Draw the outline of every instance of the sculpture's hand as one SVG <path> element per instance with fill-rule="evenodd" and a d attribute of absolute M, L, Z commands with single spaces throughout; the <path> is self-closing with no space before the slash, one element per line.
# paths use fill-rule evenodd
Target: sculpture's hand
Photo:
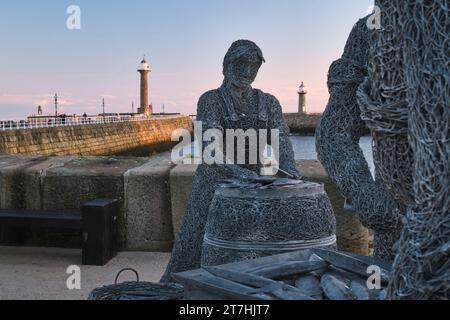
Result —
<path fill-rule="evenodd" d="M 259 177 L 259 175 L 253 171 L 250 170 L 239 166 L 237 165 L 232 165 L 233 169 L 233 178 L 246 179 Z"/>
<path fill-rule="evenodd" d="M 376 231 L 386 231 L 399 230 L 403 227 L 402 218 L 402 209 L 390 194 L 376 182 L 375 183 L 369 184 L 359 189 L 356 194 L 354 194 L 352 199 L 354 208 L 359 214 L 362 223 L 366 227 Z"/>
<path fill-rule="evenodd" d="M 297 172 L 290 172 L 286 170 L 284 170 L 280 168 L 277 173 L 276 176 L 282 178 L 286 178 L 294 180 L 300 180 L 302 179 L 301 175 Z"/>

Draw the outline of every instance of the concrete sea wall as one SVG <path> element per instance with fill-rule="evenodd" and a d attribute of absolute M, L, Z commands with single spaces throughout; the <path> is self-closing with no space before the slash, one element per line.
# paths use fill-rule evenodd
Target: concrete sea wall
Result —
<path fill-rule="evenodd" d="M 152 152 L 166 150 L 172 145 L 171 138 L 172 132 L 179 128 L 191 129 L 192 120 L 187 116 L 174 116 L 159 117 L 141 121 L 104 124 L 87 124 L 75 126 L 0 131 L 0 155 L 16 155 L 31 156 L 35 155 L 48 156 L 68 156 L 72 155 L 93 156 L 100 156 L 127 153 L 144 149 L 147 155 Z"/>
<path fill-rule="evenodd" d="M 64 210 L 79 209 L 83 203 L 98 198 L 112 198 L 119 199 L 122 205 L 120 221 L 120 238 L 123 249 L 131 251 L 145 251 L 168 252 L 172 249 L 174 239 L 181 225 L 188 200 L 192 190 L 192 184 L 196 166 L 190 165 L 175 166 L 170 160 L 170 153 L 166 153 L 148 158 L 116 157 L 28 157 L 0 156 L 0 208 Z M 310 180 L 324 183 L 332 202 L 338 223 L 338 244 L 341 249 L 366 254 L 368 250 L 368 232 L 360 223 L 356 215 L 343 209 L 344 201 L 318 161 L 299 161 L 298 165 L 304 177 Z M 18 239 L 14 239 L 20 233 L 0 228 L 0 243 L 13 244 L 50 246 L 61 245 L 70 247 L 79 245 L 80 237 L 75 235 L 69 237 L 65 234 L 49 234 L 25 232 Z"/>
<path fill-rule="evenodd" d="M 83 203 L 99 198 L 120 199 L 121 211 L 119 222 L 121 247 L 130 250 L 159 251 L 170 251 L 173 241 L 173 229 L 171 220 L 169 178 L 173 165 L 168 154 L 147 158 L 121 157 L 52 157 L 38 156 L 34 157 L 0 156 L 0 208 L 5 209 L 60 210 L 79 210 Z M 74 234 L 70 235 L 63 232 L 54 233 L 30 232 L 26 230 L 11 230 L 0 227 L 0 241 L 7 244 L 17 244 L 26 245 L 76 247 L 81 244 L 80 237 Z"/>

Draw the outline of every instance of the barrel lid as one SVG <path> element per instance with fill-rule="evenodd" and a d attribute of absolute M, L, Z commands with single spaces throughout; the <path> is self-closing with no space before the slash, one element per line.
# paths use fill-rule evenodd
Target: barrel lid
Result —
<path fill-rule="evenodd" d="M 270 177 L 262 177 L 257 178 L 238 180 L 236 179 L 224 181 L 219 187 L 216 192 L 216 196 L 231 198 L 268 198 L 266 199 L 297 197 L 295 198 L 316 196 L 325 192 L 323 184 L 301 180 L 281 179 Z"/>

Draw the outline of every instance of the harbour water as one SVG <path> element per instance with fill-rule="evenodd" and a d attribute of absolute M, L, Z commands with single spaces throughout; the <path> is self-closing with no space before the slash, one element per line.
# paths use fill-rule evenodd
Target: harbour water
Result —
<path fill-rule="evenodd" d="M 292 136 L 291 138 L 295 155 L 296 160 L 317 160 L 316 142 L 315 137 L 297 136 Z M 372 137 L 362 137 L 360 141 L 360 145 L 363 152 L 368 163 L 372 173 L 374 173 L 374 168 L 372 148 Z"/>
<path fill-rule="evenodd" d="M 318 158 L 316 147 L 316 141 L 314 136 L 304 136 L 293 135 L 291 138 L 296 160 L 317 160 Z M 367 161 L 372 174 L 374 174 L 374 168 L 372 148 L 372 137 L 362 137 L 360 141 L 360 145 L 363 152 Z M 193 151 L 192 153 L 196 158 L 200 156 L 200 154 L 197 147 L 197 143 L 193 143 Z"/>

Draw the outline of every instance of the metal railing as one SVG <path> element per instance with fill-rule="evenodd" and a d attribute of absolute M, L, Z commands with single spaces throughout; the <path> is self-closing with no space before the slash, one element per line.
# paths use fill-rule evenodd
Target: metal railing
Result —
<path fill-rule="evenodd" d="M 0 120 L 0 131 L 13 130 L 18 130 L 42 128 L 88 125 L 117 123 L 122 122 L 132 122 L 149 120 L 160 117 L 170 117 L 176 115 L 173 114 L 169 115 L 156 115 L 149 117 L 142 115 L 104 115 L 92 116 L 76 116 L 44 117 L 38 116 L 34 117 L 30 117 L 26 120 L 21 120 L 17 121 L 13 120 Z"/>

